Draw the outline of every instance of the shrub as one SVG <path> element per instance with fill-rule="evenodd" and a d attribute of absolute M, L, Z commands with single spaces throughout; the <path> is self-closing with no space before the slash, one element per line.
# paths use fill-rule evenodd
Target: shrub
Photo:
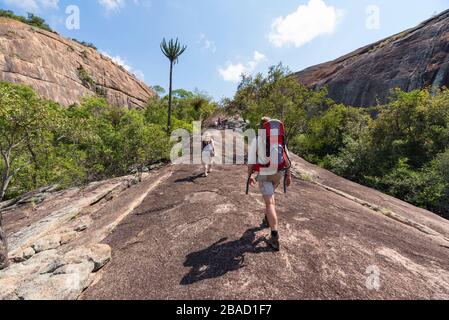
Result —
<path fill-rule="evenodd" d="M 29 13 L 27 17 L 24 17 L 16 15 L 12 11 L 8 10 L 4 10 L 0 9 L 0 17 L 3 17 L 19 21 L 26 24 L 45 30 L 50 32 L 54 32 L 50 27 L 45 21 L 45 20 L 33 14 Z"/>

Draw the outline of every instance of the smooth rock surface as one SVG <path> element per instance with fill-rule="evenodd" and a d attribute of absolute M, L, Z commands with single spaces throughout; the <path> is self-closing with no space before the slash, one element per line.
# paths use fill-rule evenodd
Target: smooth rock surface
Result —
<path fill-rule="evenodd" d="M 33 226 L 33 243 L 50 235 L 77 235 L 64 245 L 61 239 L 59 247 L 41 252 L 0 272 L 0 299 L 291 299 L 449 299 L 449 222 L 430 212 L 337 176 L 292 155 L 294 181 L 286 196 L 280 192 L 276 196 L 282 247 L 280 252 L 273 252 L 264 240 L 270 231 L 260 227 L 264 213 L 264 204 L 257 189 L 252 189 L 249 195 L 245 196 L 246 168 L 238 165 L 216 166 L 208 178 L 201 177 L 201 166 L 180 165 L 166 166 L 150 174 L 141 184 L 124 188 L 130 179 L 124 178 L 92 184 L 85 188 L 62 191 L 44 200 L 27 219 L 22 211 L 27 208 L 20 208 L 5 214 L 6 228 L 13 235 Z M 85 199 L 76 214 L 69 219 L 57 219 L 50 230 L 42 221 L 52 221 L 55 213 L 81 199 Z M 28 243 L 29 238 L 23 238 L 22 244 Z M 83 225 L 80 232 L 74 230 Z"/>
<path fill-rule="evenodd" d="M 26 84 L 32 87 L 43 97 L 56 101 L 65 106 L 78 102 L 86 95 L 95 95 L 97 89 L 104 91 L 109 102 L 114 105 L 132 108 L 142 108 L 155 93 L 148 86 L 122 67 L 116 64 L 109 58 L 94 50 L 50 32 L 21 23 L 17 21 L 4 18 L 0 18 L 0 80 Z M 95 83 L 95 88 L 85 86 L 78 70 L 81 66 Z"/>
<path fill-rule="evenodd" d="M 449 250 L 439 243 L 449 237 L 449 222 L 432 213 L 344 179 L 293 156 L 295 176 L 299 173 L 312 177 L 309 181 L 295 179 L 286 196 L 280 191 L 276 196 L 280 222 L 281 252 L 273 252 L 264 241 L 270 231 L 259 227 L 264 215 L 264 205 L 257 189 L 252 189 L 249 196 L 245 196 L 246 170 L 245 166 L 216 166 L 208 178 L 200 178 L 201 166 L 172 166 L 173 175 L 147 196 L 142 205 L 126 218 L 105 241 L 112 249 L 112 260 L 102 271 L 102 278 L 81 294 L 83 299 L 338 299 L 449 299 Z M 392 218 L 364 205 L 363 200 L 415 222 L 414 226 Z M 419 224 L 433 230 L 437 238 L 415 227 Z M 374 281 L 378 270 L 378 282 Z"/>
<path fill-rule="evenodd" d="M 445 11 L 416 27 L 364 47 L 335 60 L 308 68 L 294 75 L 300 82 L 311 88 L 327 87 L 330 95 L 336 102 L 357 107 L 369 107 L 386 102 L 392 88 L 400 88 L 409 91 L 426 87 L 437 88 L 449 85 L 449 11 Z"/>

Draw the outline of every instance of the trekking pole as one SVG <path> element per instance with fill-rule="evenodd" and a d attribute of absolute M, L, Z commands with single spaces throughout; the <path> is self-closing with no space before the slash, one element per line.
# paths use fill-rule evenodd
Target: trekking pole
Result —
<path fill-rule="evenodd" d="M 284 179 L 283 184 L 284 190 L 284 194 L 287 194 L 287 171 L 285 171 L 284 174 Z"/>
<path fill-rule="evenodd" d="M 285 169 L 284 174 L 284 194 L 287 194 L 287 181 L 288 171 L 291 170 L 292 164 L 287 147 L 288 146 L 285 146 L 286 154 L 287 159 L 289 164 L 287 168 Z"/>
<path fill-rule="evenodd" d="M 251 176 L 248 176 L 246 187 L 246 195 L 249 195 L 249 192 L 251 180 Z"/>

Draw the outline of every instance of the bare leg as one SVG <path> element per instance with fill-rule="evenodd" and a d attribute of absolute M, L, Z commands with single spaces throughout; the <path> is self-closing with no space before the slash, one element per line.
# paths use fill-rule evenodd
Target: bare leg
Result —
<path fill-rule="evenodd" d="M 205 176 L 207 177 L 208 176 L 209 166 L 210 165 L 205 165 Z"/>
<path fill-rule="evenodd" d="M 274 195 L 270 195 L 272 196 L 264 196 L 264 200 L 266 205 L 266 213 L 269 225 L 272 231 L 277 231 L 278 229 L 278 219 L 276 210 L 275 205 L 275 200 Z"/>

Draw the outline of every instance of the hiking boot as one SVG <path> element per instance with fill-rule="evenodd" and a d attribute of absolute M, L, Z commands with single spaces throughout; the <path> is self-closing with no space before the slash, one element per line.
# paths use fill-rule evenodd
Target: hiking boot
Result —
<path fill-rule="evenodd" d="M 275 236 L 273 235 L 268 239 L 266 240 L 267 244 L 272 247 L 275 251 L 280 251 L 280 248 L 279 235 Z"/>

